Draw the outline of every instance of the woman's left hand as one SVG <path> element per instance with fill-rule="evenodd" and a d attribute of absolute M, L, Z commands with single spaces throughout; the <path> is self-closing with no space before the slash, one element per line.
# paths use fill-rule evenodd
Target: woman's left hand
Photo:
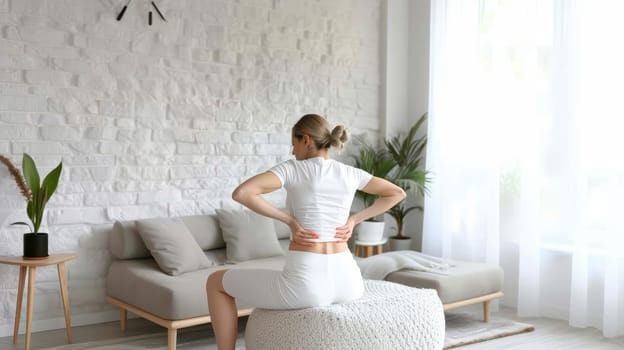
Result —
<path fill-rule="evenodd" d="M 345 225 L 336 228 L 336 233 L 335 237 L 345 242 L 349 240 L 353 233 L 353 231 L 355 224 L 355 220 L 351 217 L 350 216 Z"/>

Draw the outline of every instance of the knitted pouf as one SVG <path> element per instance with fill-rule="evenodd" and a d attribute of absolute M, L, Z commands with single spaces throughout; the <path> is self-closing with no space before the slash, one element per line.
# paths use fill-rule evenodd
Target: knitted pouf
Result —
<path fill-rule="evenodd" d="M 311 308 L 291 310 L 277 310 L 255 309 L 248 318 L 245 334 L 246 350 L 308 350 L 329 349 L 395 349 L 426 350 L 443 349 L 445 324 L 442 304 L 435 290 L 429 289 L 419 289 L 385 281 L 365 280 L 365 291 L 363 297 L 350 303 Z"/>

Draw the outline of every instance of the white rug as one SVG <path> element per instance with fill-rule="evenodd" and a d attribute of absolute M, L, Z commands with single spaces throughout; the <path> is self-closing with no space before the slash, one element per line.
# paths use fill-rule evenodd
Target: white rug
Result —
<path fill-rule="evenodd" d="M 492 317 L 487 324 L 475 318 L 473 314 L 465 313 L 446 313 L 446 332 L 444 349 L 449 349 L 502 337 L 533 331 L 533 325 Z M 166 350 L 167 338 L 165 329 L 161 333 L 83 343 L 66 345 L 42 349 L 43 350 L 77 350 L 81 349 L 100 350 L 139 350 L 143 349 L 160 350 Z M 209 324 L 204 327 L 196 327 L 178 332 L 177 350 L 217 350 L 213 334 Z M 244 326 L 246 322 L 246 317 L 239 322 L 239 335 L 236 350 L 244 350 Z"/>

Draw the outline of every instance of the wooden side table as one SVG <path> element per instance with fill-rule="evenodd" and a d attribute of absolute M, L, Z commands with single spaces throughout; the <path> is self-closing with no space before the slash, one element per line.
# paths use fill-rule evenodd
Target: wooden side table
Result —
<path fill-rule="evenodd" d="M 17 339 L 19 331 L 19 326 L 26 273 L 28 270 L 28 280 L 27 313 L 26 322 L 25 349 L 29 350 L 34 293 L 35 277 L 36 268 L 51 265 L 57 265 L 61 294 L 64 310 L 68 343 L 72 343 L 71 334 L 71 322 L 69 308 L 67 284 L 67 278 L 64 263 L 77 258 L 78 254 L 52 254 L 47 257 L 40 259 L 26 259 L 22 257 L 0 257 L 0 264 L 18 265 L 20 269 L 18 292 L 15 319 L 13 344 L 17 344 Z"/>
<path fill-rule="evenodd" d="M 380 241 L 376 242 L 372 242 L 356 240 L 355 243 L 355 255 L 359 257 L 368 257 L 377 254 L 381 254 L 383 251 L 383 245 L 387 242 L 388 238 L 384 238 Z"/>

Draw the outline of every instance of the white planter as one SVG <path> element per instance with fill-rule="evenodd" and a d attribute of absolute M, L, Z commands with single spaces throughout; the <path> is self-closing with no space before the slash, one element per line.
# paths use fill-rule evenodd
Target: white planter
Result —
<path fill-rule="evenodd" d="M 361 241 L 370 242 L 380 242 L 383 238 L 384 228 L 385 222 L 380 222 L 364 221 L 357 225 L 357 240 Z"/>
<path fill-rule="evenodd" d="M 411 248 L 412 239 L 410 238 L 399 239 L 392 237 L 390 237 L 389 242 L 389 250 L 391 251 L 404 250 L 410 250 Z"/>

